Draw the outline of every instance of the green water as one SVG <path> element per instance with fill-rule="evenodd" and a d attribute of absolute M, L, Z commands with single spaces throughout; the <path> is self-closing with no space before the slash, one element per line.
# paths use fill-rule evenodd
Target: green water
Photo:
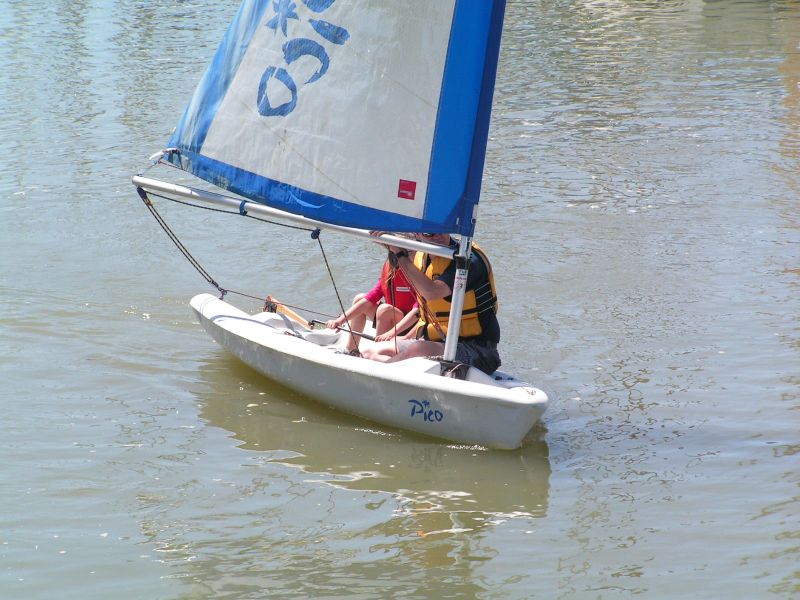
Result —
<path fill-rule="evenodd" d="M 271 384 L 221 352 L 193 321 L 186 303 L 193 294 L 209 290 L 146 213 L 128 180 L 165 142 L 234 11 L 236 2 L 6 1 L 0 4 L 0 382 L 0 461 L 0 598 L 560 598 L 800 598 L 800 202 L 800 5 L 786 1 L 509 1 L 477 236 L 497 268 L 504 366 L 550 394 L 543 428 L 518 452 L 452 447 L 337 413 Z M 317 247 L 305 234 L 166 206 L 162 211 L 200 261 L 224 285 L 334 312 L 337 304 Z M 340 290 L 348 297 L 371 286 L 382 262 L 379 251 L 330 234 L 325 241 Z"/>

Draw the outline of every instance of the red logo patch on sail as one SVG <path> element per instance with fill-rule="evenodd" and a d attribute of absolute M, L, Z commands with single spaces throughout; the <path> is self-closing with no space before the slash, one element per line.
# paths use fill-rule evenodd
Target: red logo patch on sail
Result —
<path fill-rule="evenodd" d="M 400 179 L 399 182 L 398 193 L 398 197 L 403 199 L 414 200 L 415 198 L 416 186 L 416 182 L 414 181 Z"/>

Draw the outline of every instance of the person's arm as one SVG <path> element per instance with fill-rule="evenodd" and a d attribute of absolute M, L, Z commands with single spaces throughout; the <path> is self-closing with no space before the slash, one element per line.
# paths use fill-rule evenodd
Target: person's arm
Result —
<path fill-rule="evenodd" d="M 366 298 L 361 298 L 349 308 L 346 312 L 335 319 L 326 322 L 326 326 L 331 329 L 335 329 L 340 328 L 347 322 L 355 316 L 362 312 L 365 312 L 372 303 Z"/>
<path fill-rule="evenodd" d="M 413 260 L 410 255 L 402 255 L 398 257 L 398 263 L 407 279 L 415 290 L 427 300 L 434 300 L 444 298 L 451 295 L 451 288 L 445 283 L 438 280 L 431 280 L 421 271 L 415 266 Z M 400 251 L 396 247 L 393 251 Z"/>
<path fill-rule="evenodd" d="M 451 290 L 449 286 L 443 282 L 437 280 L 433 281 L 415 266 L 412 257 L 407 251 L 395 246 L 384 245 L 388 250 L 396 255 L 399 251 L 402 254 L 398 257 L 398 263 L 406 277 L 414 289 L 427 300 L 434 300 L 444 298 L 451 295 Z M 379 231 L 373 231 L 369 233 L 374 237 L 378 238 L 385 232 Z"/>

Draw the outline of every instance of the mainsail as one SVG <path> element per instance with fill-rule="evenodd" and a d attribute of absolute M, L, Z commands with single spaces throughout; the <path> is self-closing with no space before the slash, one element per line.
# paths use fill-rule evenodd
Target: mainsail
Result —
<path fill-rule="evenodd" d="M 172 137 L 167 160 L 220 187 L 269 206 L 319 221 L 355 228 L 389 231 L 457 233 L 471 237 L 479 195 L 505 0 L 446 0 L 399 2 L 395 0 L 244 0 Z"/>

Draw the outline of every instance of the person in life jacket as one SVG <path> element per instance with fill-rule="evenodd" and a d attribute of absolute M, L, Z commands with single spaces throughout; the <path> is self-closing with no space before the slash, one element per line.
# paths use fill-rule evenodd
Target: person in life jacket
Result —
<path fill-rule="evenodd" d="M 393 362 L 417 356 L 438 357 L 444 353 L 444 340 L 447 333 L 451 296 L 455 281 L 456 269 L 455 261 L 418 252 L 413 258 L 407 251 L 394 247 L 388 248 L 395 256 L 398 264 L 417 294 L 420 316 L 417 326 L 402 339 L 383 344 L 376 344 L 365 350 L 364 357 L 386 362 Z M 469 260 L 465 297 L 455 361 L 477 367 L 490 375 L 502 364 L 497 349 L 500 338 L 500 329 L 496 314 L 498 304 L 491 265 L 484 252 L 475 244 Z M 425 234 L 424 241 L 454 247 L 458 244 L 447 234 Z"/>
<path fill-rule="evenodd" d="M 368 319 L 375 321 L 376 341 L 388 341 L 398 335 L 407 333 L 418 319 L 417 298 L 403 273 L 387 260 L 384 264 L 379 278 L 376 284 L 369 292 L 356 295 L 351 306 L 346 312 L 335 319 L 327 321 L 326 326 L 332 329 L 348 329 L 358 333 L 362 332 Z M 349 341 L 347 351 L 351 353 L 357 352 L 361 336 L 352 335 Z"/>

